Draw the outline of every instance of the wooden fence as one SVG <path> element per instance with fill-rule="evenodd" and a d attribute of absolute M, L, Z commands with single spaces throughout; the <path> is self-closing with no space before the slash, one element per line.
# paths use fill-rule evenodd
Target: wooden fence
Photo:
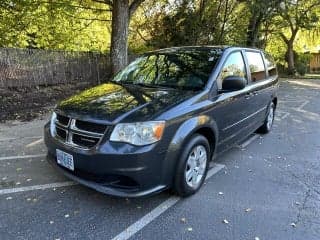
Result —
<path fill-rule="evenodd" d="M 31 87 L 43 85 L 47 86 L 52 85 L 67 83 L 79 82 L 88 83 L 88 85 L 95 85 L 107 81 L 110 76 L 110 59 L 109 55 L 104 55 L 100 53 L 86 52 L 73 52 L 31 49 L 0 48 L 0 88 L 17 87 Z"/>

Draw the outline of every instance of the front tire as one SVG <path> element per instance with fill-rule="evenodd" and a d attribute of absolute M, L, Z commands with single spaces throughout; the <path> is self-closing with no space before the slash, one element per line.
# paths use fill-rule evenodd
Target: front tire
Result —
<path fill-rule="evenodd" d="M 275 111 L 275 105 L 272 101 L 269 106 L 268 112 L 265 120 L 264 123 L 258 130 L 259 133 L 265 134 L 270 132 L 274 121 Z"/>
<path fill-rule="evenodd" d="M 180 159 L 177 168 L 173 187 L 175 192 L 180 196 L 185 197 L 189 196 L 197 192 L 201 187 L 206 177 L 208 169 L 210 157 L 210 149 L 208 141 L 203 135 L 195 134 L 191 139 L 184 148 Z"/>

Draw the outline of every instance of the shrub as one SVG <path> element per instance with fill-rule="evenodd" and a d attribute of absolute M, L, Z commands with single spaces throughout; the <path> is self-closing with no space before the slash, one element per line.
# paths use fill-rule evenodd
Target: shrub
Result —
<path fill-rule="evenodd" d="M 310 58 L 311 58 L 310 54 L 302 53 L 297 53 L 296 55 L 296 59 L 295 66 L 297 71 L 299 75 L 303 76 L 308 72 L 309 68 Z"/>

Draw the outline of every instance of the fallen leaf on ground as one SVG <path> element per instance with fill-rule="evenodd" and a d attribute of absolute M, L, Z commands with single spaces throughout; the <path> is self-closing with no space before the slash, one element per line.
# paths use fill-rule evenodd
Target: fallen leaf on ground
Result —
<path fill-rule="evenodd" d="M 190 227 L 186 229 L 190 232 L 193 231 L 192 227 Z"/>
<path fill-rule="evenodd" d="M 222 192 L 217 193 L 220 195 L 221 195 L 225 194 Z"/>
<path fill-rule="evenodd" d="M 224 219 L 223 222 L 223 223 L 228 224 L 229 224 L 228 220 Z"/>
<path fill-rule="evenodd" d="M 186 219 L 185 218 L 181 218 L 181 220 L 179 220 L 183 223 L 186 223 Z"/>
<path fill-rule="evenodd" d="M 12 200 L 12 197 L 7 197 L 6 200 Z"/>
<path fill-rule="evenodd" d="M 69 216 L 69 214 L 64 215 L 65 218 L 68 218 Z"/>
<path fill-rule="evenodd" d="M 245 212 L 249 212 L 253 210 L 251 208 L 247 208 L 246 210 L 245 208 Z"/>
<path fill-rule="evenodd" d="M 295 223 L 291 223 L 290 226 L 295 227 L 296 227 L 296 224 Z"/>

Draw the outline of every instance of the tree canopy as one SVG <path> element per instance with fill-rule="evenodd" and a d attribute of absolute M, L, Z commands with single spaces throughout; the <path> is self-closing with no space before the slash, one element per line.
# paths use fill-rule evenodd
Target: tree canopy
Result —
<path fill-rule="evenodd" d="M 249 0 L 106 0 L 2 0 L 0 4 L 0 47 L 8 47 L 29 48 L 111 52 L 114 73 L 127 64 L 128 46 L 130 51 L 138 52 L 171 46 L 217 44 L 250 46 L 264 48 L 275 56 L 278 62 L 288 67 L 290 73 L 294 73 L 295 67 L 295 52 L 303 52 L 320 45 L 320 0 L 271 0 L 267 1 Z"/>

